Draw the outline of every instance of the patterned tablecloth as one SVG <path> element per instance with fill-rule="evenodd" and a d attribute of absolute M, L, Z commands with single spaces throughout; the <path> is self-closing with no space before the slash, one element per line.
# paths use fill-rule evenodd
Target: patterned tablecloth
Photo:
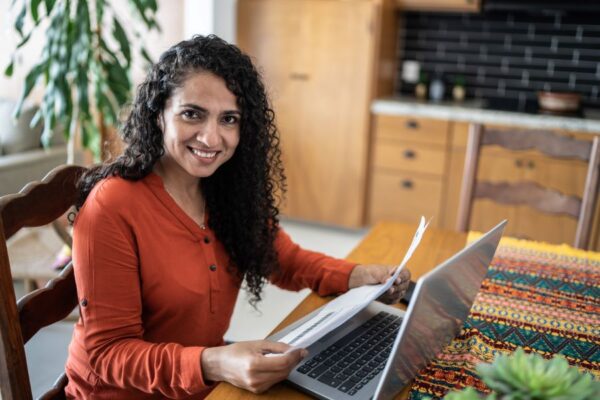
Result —
<path fill-rule="evenodd" d="M 549 358 L 554 354 L 562 354 L 570 363 L 600 379 L 600 254 L 578 250 L 566 245 L 553 245 L 509 238 L 503 238 L 467 320 L 459 336 L 439 354 L 435 361 L 420 371 L 411 389 L 409 398 L 415 400 L 428 396 L 436 398 L 443 397 L 449 390 L 472 386 L 483 392 L 488 392 L 487 388 L 477 377 L 474 367 L 479 362 L 491 362 L 497 353 L 511 353 L 519 346 Z M 471 232 L 469 240 L 479 235 Z"/>

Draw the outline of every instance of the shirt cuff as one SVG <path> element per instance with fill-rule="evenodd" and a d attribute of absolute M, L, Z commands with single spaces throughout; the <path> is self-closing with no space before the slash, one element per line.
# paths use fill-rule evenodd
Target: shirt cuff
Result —
<path fill-rule="evenodd" d="M 326 269 L 322 283 L 319 287 L 318 293 L 322 296 L 346 292 L 349 288 L 349 278 L 352 271 L 358 264 L 356 263 L 343 260 L 337 260 L 329 264 L 325 267 Z"/>
<path fill-rule="evenodd" d="M 212 386 L 212 382 L 205 381 L 203 375 L 201 367 L 201 357 L 205 347 L 185 347 L 182 351 L 180 362 L 180 369 L 181 373 L 180 377 L 181 381 L 181 387 L 190 394 L 196 394 Z"/>

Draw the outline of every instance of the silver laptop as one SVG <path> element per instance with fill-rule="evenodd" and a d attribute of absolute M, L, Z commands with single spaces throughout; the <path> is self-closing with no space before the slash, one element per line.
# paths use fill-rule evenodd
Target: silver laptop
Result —
<path fill-rule="evenodd" d="M 458 334 L 468 314 L 494 255 L 506 222 L 503 221 L 487 233 L 432 270 L 417 281 L 410 303 L 406 311 L 375 301 L 351 319 L 309 347 L 309 355 L 289 374 L 288 381 L 301 390 L 322 399 L 391 399 Z M 318 313 L 320 308 L 290 326 L 267 339 L 276 341 Z"/>

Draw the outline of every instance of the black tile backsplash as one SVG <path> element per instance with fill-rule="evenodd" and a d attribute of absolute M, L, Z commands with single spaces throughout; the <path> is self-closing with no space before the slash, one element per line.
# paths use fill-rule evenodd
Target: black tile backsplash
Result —
<path fill-rule="evenodd" d="M 403 60 L 418 60 L 422 70 L 430 77 L 441 76 L 446 83 L 448 95 L 456 77 L 460 76 L 464 79 L 468 98 L 475 98 L 521 102 L 536 103 L 536 92 L 542 90 L 581 93 L 584 106 L 600 108 L 600 13 L 585 14 L 579 13 L 531 13 L 523 11 L 501 11 L 477 14 L 406 12 L 401 17 L 399 36 L 403 48 L 400 53 L 399 69 Z M 398 78 L 395 91 L 400 94 L 413 94 L 415 85 L 403 82 Z"/>

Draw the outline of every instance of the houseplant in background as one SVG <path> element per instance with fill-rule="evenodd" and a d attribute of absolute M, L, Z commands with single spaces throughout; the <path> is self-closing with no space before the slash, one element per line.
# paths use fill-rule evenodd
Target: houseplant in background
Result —
<path fill-rule="evenodd" d="M 472 388 L 468 388 L 462 391 L 450 393 L 443 398 L 449 400 L 591 400 L 600 398 L 600 382 L 594 380 L 590 373 L 581 373 L 576 367 L 571 367 L 563 357 L 555 356 L 548 361 L 538 354 L 524 352 L 522 348 L 518 348 L 512 355 L 498 355 L 492 364 L 481 363 L 475 367 L 479 376 L 493 392 L 485 397 Z"/>
<path fill-rule="evenodd" d="M 76 132 L 80 129 L 83 146 L 91 150 L 97 159 L 105 159 L 105 144 L 109 129 L 117 124 L 119 109 L 129 101 L 132 93 L 132 51 L 139 51 L 146 61 L 151 62 L 147 52 L 143 46 L 133 47 L 131 37 L 140 38 L 142 32 L 135 26 L 140 25 L 147 30 L 160 29 L 156 20 L 157 0 L 128 0 L 132 15 L 140 20 L 142 24 L 134 24 L 117 14 L 112 0 L 11 0 L 15 18 L 13 25 L 20 38 L 10 62 L 3 73 L 11 77 L 15 67 L 16 56 L 22 47 L 26 45 L 32 36 L 43 29 L 43 49 L 38 62 L 33 65 L 26 76 L 22 93 L 15 110 L 15 117 L 19 116 L 25 100 L 37 85 L 43 86 L 43 97 L 38 111 L 31 121 L 32 127 L 43 121 L 42 143 L 48 146 L 57 125 L 69 140 L 69 162 L 73 161 Z"/>

